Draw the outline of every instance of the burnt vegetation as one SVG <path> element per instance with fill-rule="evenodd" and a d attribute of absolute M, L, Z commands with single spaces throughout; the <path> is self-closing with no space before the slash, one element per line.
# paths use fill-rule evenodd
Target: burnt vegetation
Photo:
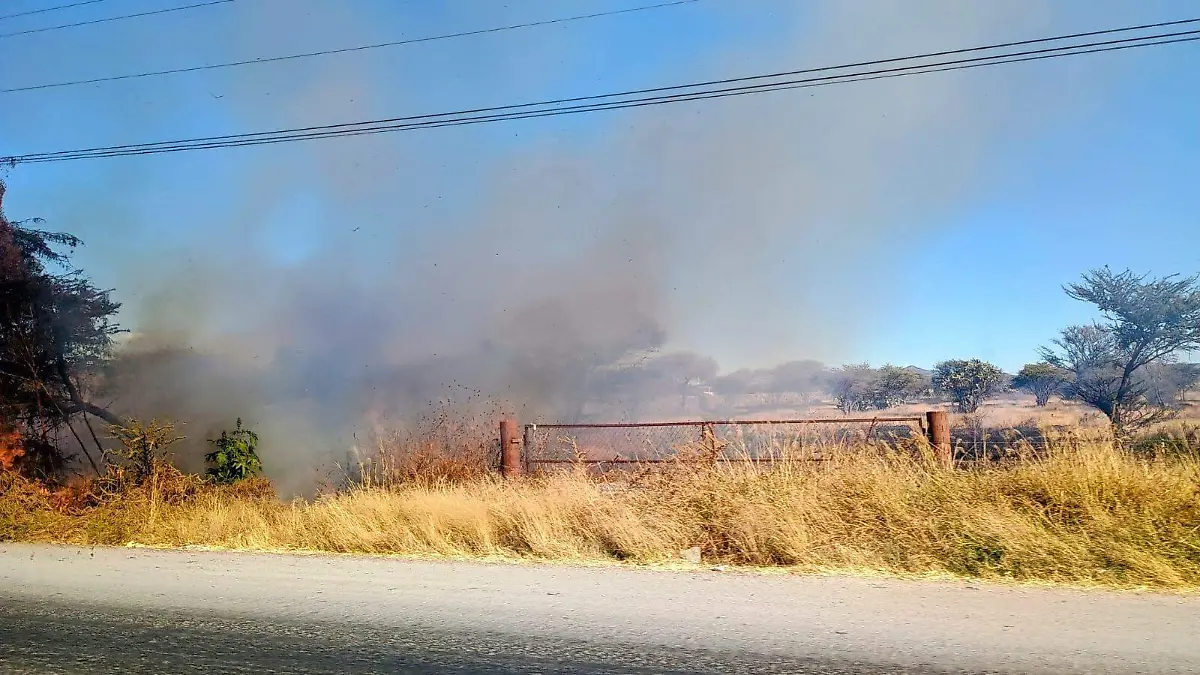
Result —
<path fill-rule="evenodd" d="M 1056 397 L 1095 409 L 1105 416 L 1119 439 L 1174 417 L 1188 404 L 1188 392 L 1200 384 L 1200 366 L 1180 359 L 1200 346 L 1200 283 L 1196 277 L 1152 277 L 1103 269 L 1087 272 L 1080 282 L 1064 288 L 1070 297 L 1096 305 L 1100 319 L 1092 324 L 1068 327 L 1042 353 L 1043 361 L 1026 365 L 1014 376 L 981 359 L 950 359 L 925 370 L 914 366 L 850 364 L 832 368 L 813 360 L 790 361 L 771 368 L 720 373 L 716 360 L 693 352 L 660 353 L 667 335 L 648 314 L 638 321 L 634 339 L 616 331 L 598 335 L 577 325 L 568 341 L 533 340 L 519 366 L 552 400 L 532 413 L 547 421 L 640 420 L 668 415 L 694 417 L 761 412 L 801 414 L 829 404 L 845 415 L 867 416 L 900 406 L 949 404 L 965 415 L 975 415 L 987 400 L 1012 391 L 1028 392 L 1040 408 Z M 72 253 L 83 243 L 73 235 L 43 228 L 41 220 L 11 221 L 3 213 L 4 186 L 0 188 L 0 469 L 54 482 L 73 470 L 104 476 L 115 465 L 141 481 L 167 460 L 167 448 L 184 438 L 174 425 L 188 426 L 190 419 L 140 421 L 120 404 L 116 392 L 130 390 L 148 368 L 161 379 L 189 379 L 198 388 L 222 369 L 195 353 L 192 367 L 180 368 L 179 354 L 153 351 L 132 356 L 117 348 L 119 302 L 72 264 Z M 259 436 L 238 421 L 230 432 L 207 420 L 192 436 L 209 439 L 203 454 L 209 481 L 235 483 L 262 473 Z M 371 391 L 393 391 L 409 400 L 446 369 L 440 360 L 428 373 L 413 365 L 372 372 Z M 551 335 L 565 325 L 554 311 L 541 313 Z M 470 370 L 452 369 L 459 387 L 471 376 Z M 495 400 L 494 394 L 473 389 L 473 398 Z M 278 360 L 285 369 L 293 356 L 283 354 Z"/>

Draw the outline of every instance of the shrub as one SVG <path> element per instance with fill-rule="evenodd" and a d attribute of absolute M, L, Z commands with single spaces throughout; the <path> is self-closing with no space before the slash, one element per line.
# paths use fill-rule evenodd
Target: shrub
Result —
<path fill-rule="evenodd" d="M 139 483 L 150 477 L 159 465 L 165 463 L 165 449 L 184 438 L 175 434 L 175 426 L 173 422 L 154 419 L 147 423 L 131 418 L 124 426 L 113 425 L 110 429 L 116 439 L 121 443 L 121 448 L 114 452 L 129 464 L 135 481 Z"/>
<path fill-rule="evenodd" d="M 1181 424 L 1177 426 L 1158 429 L 1135 438 L 1130 444 L 1130 449 L 1137 454 L 1146 454 L 1150 455 L 1159 453 L 1200 457 L 1200 425 Z"/>
<path fill-rule="evenodd" d="M 262 471 L 262 462 L 255 451 L 260 439 L 253 431 L 242 427 L 242 419 L 238 418 L 234 431 L 222 431 L 220 438 L 208 441 L 215 446 L 215 451 L 205 454 L 205 460 L 212 465 L 206 472 L 215 482 L 223 484 L 231 484 L 251 478 Z"/>

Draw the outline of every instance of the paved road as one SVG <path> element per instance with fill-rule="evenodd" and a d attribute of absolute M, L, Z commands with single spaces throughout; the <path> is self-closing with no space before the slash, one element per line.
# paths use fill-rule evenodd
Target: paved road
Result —
<path fill-rule="evenodd" d="M 1200 673 L 1200 599 L 838 578 L 756 576 L 716 572 L 659 572 L 558 567 L 412 562 L 377 559 L 46 547 L 0 544 L 0 673 L 664 673 L 930 673 L 953 672 L 1088 673 Z"/>

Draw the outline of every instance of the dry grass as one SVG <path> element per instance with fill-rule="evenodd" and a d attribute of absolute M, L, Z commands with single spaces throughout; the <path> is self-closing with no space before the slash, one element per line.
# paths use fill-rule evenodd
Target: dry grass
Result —
<path fill-rule="evenodd" d="M 872 570 L 897 574 L 940 574 L 1123 587 L 1200 588 L 1200 463 L 1194 455 L 1132 456 L 1101 442 L 1061 442 L 1043 456 L 963 469 L 947 469 L 920 455 L 869 447 L 834 453 L 829 461 L 785 463 L 767 467 L 683 465 L 602 482 L 576 471 L 506 482 L 484 474 L 448 481 L 357 488 L 307 501 L 281 502 L 260 484 L 218 489 L 165 468 L 149 484 L 100 494 L 86 485 L 69 494 L 54 493 L 12 476 L 0 476 L 0 539 L 89 544 L 193 545 L 245 549 L 514 558 L 562 561 L 666 562 L 682 550 L 699 544 L 707 561 L 737 565 L 822 570 Z"/>

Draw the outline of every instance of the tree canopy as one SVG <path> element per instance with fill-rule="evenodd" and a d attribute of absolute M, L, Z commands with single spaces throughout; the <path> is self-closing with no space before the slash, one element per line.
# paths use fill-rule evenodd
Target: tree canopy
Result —
<path fill-rule="evenodd" d="M 1006 378 L 1002 370 L 996 366 L 978 359 L 970 360 L 952 360 L 944 361 L 936 365 L 932 380 L 934 388 L 952 397 L 961 413 L 975 413 L 983 401 L 1001 389 Z"/>
<path fill-rule="evenodd" d="M 60 469 L 64 460 L 58 440 L 63 430 L 74 432 L 69 423 L 74 416 L 91 414 L 117 425 L 122 420 L 87 400 L 80 392 L 80 381 L 103 365 L 110 358 L 113 336 L 120 331 L 113 318 L 120 306 L 110 298 L 110 291 L 97 289 L 81 271 L 70 266 L 70 253 L 82 243 L 73 235 L 36 229 L 40 221 L 9 221 L 3 214 L 4 185 L 0 182 L 0 313 L 0 418 L 20 435 L 22 448 L 22 468 L 45 476 Z"/>
<path fill-rule="evenodd" d="M 1046 361 L 1072 373 L 1066 390 L 1070 396 L 1104 413 L 1119 434 L 1172 417 L 1173 411 L 1148 397 L 1147 366 L 1169 362 L 1180 353 L 1200 348 L 1200 278 L 1174 275 L 1155 279 L 1126 270 L 1118 274 L 1104 268 L 1085 273 L 1081 282 L 1064 288 L 1069 297 L 1095 304 L 1104 320 L 1088 325 L 1067 327 L 1051 346 L 1041 349 Z"/>
<path fill-rule="evenodd" d="M 1015 388 L 1031 392 L 1035 397 L 1035 402 L 1038 407 L 1046 406 L 1051 396 L 1061 391 L 1063 386 L 1069 380 L 1069 373 L 1063 369 L 1047 362 L 1025 364 L 1018 373 L 1012 383 Z"/>

